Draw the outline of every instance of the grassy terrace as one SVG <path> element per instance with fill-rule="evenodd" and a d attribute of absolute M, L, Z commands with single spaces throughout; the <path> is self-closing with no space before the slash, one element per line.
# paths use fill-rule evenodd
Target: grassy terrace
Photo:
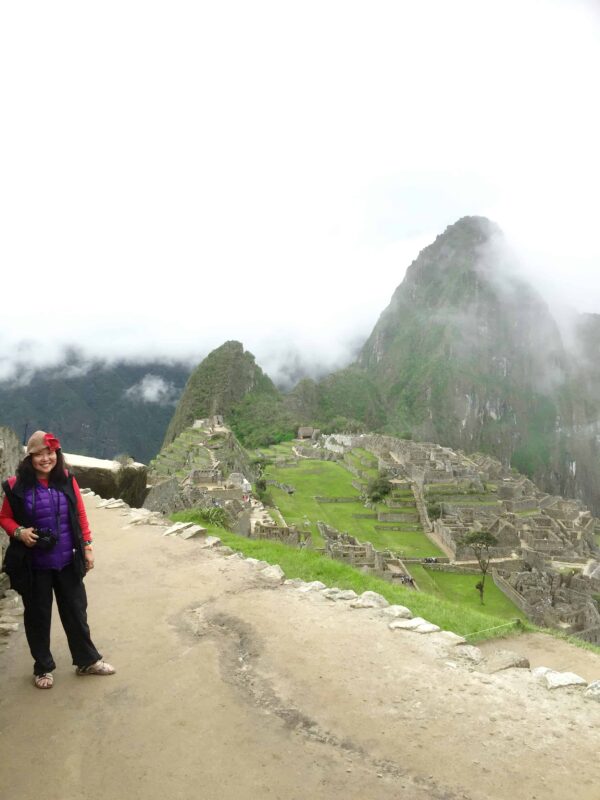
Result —
<path fill-rule="evenodd" d="M 482 609 L 475 585 L 481 578 L 477 575 L 464 575 L 431 570 L 424 566 L 410 564 L 410 570 L 420 590 L 437 597 L 461 604 L 473 609 Z M 526 617 L 495 585 L 489 575 L 485 581 L 484 606 L 485 613 L 507 620 L 519 618 L 525 623 Z"/>
<path fill-rule="evenodd" d="M 344 461 L 349 464 L 360 470 L 364 473 L 363 480 L 378 477 L 378 463 L 374 456 L 363 449 L 357 448 L 345 454 Z"/>
<path fill-rule="evenodd" d="M 212 463 L 208 449 L 203 446 L 201 437 L 197 431 L 186 430 L 156 457 L 149 464 L 149 471 L 162 476 L 175 475 L 180 478 L 185 476 L 191 469 L 196 468 L 200 469 L 210 467 Z"/>
<path fill-rule="evenodd" d="M 415 508 L 391 509 L 382 503 L 375 509 L 366 509 L 360 499 L 358 491 L 351 485 L 355 477 L 339 463 L 308 459 L 301 459 L 296 467 L 284 469 L 271 464 L 265 472 L 265 478 L 294 486 L 295 490 L 293 496 L 273 486 L 268 487 L 273 499 L 288 524 L 306 530 L 310 528 L 316 545 L 321 546 L 322 542 L 316 526 L 317 521 L 322 521 L 341 531 L 349 533 L 363 542 L 368 540 L 378 549 L 388 549 L 403 553 L 408 557 L 419 557 L 444 555 L 425 536 L 418 522 L 412 521 L 389 523 L 381 523 L 374 519 L 357 518 L 358 514 L 374 514 L 378 511 L 411 515 L 415 513 Z M 331 503 L 317 502 L 316 497 L 355 497 L 357 502 Z M 401 530 L 390 529 L 400 526 Z M 307 519 L 310 525 L 304 524 Z"/>
<path fill-rule="evenodd" d="M 264 455 L 273 458 L 293 456 L 293 448 L 297 445 L 302 446 L 302 444 L 297 441 L 287 441 L 268 447 L 270 448 L 262 448 L 252 452 L 252 456 L 259 456 Z"/>

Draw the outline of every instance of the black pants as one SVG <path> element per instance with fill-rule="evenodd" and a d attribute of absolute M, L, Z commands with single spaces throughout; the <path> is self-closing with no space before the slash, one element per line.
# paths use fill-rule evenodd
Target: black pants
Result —
<path fill-rule="evenodd" d="M 59 613 L 75 666 L 86 667 L 102 658 L 91 641 L 87 617 L 87 598 L 83 581 L 75 571 L 72 563 L 60 570 L 33 570 L 32 589 L 23 595 L 24 609 L 24 625 L 27 639 L 34 662 L 34 674 L 38 675 L 53 671 L 56 666 L 50 650 L 50 634 L 53 598 L 55 593 Z"/>

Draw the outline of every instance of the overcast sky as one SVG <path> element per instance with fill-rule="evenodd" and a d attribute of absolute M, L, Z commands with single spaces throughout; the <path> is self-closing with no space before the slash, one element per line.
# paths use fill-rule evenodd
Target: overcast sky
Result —
<path fill-rule="evenodd" d="M 0 375 L 5 375 L 14 353 L 30 361 L 49 362 L 68 344 L 100 357 L 171 356 L 197 359 L 227 339 L 240 339 L 269 372 L 297 348 L 312 362 L 334 366 L 365 339 L 417 252 L 462 215 L 479 214 L 495 219 L 525 256 L 528 273 L 548 295 L 581 310 L 600 312 L 599 149 L 600 3 L 595 0 L 392 0 L 206 2 L 106 0 L 101 2 L 3 2 L 0 12 L 0 248 L 1 258 Z"/>

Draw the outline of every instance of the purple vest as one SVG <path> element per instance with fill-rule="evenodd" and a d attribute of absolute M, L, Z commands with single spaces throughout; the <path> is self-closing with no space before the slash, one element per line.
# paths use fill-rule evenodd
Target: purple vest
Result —
<path fill-rule="evenodd" d="M 31 552 L 33 569 L 51 569 L 60 570 L 73 560 L 75 543 L 69 517 L 68 499 L 60 490 L 47 488 L 36 482 L 35 488 L 25 490 L 25 507 L 34 527 L 50 529 L 59 535 L 58 541 L 52 550 L 44 551 L 34 548 Z M 35 491 L 35 508 L 33 502 L 33 495 Z"/>

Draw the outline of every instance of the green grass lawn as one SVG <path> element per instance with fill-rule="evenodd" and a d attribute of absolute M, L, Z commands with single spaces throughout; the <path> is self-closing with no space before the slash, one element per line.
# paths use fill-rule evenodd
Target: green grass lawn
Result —
<path fill-rule="evenodd" d="M 398 489 L 394 487 L 389 495 L 389 499 L 402 501 L 414 502 L 414 496 L 411 490 Z"/>
<path fill-rule="evenodd" d="M 340 464 L 316 459 L 303 459 L 298 462 L 298 467 L 287 468 L 270 465 L 266 469 L 264 477 L 268 479 L 272 478 L 281 482 L 293 485 L 299 493 L 312 497 L 316 496 L 343 497 L 358 496 L 357 490 L 352 486 L 352 482 L 356 478 Z"/>
<path fill-rule="evenodd" d="M 359 458 L 364 462 L 370 466 L 368 467 L 377 469 L 378 465 L 378 460 L 373 454 L 366 450 L 362 448 L 352 448 L 354 449 L 350 452 Z"/>
<path fill-rule="evenodd" d="M 357 448 L 345 454 L 344 461 L 350 464 L 363 472 L 362 480 L 368 480 L 372 478 L 377 478 L 379 474 L 377 460 L 370 454 L 366 451 Z"/>
<path fill-rule="evenodd" d="M 293 448 L 300 443 L 296 440 L 282 442 L 268 447 L 262 447 L 248 452 L 253 457 L 265 457 L 274 459 L 289 456 L 293 456 Z"/>
<path fill-rule="evenodd" d="M 375 520 L 357 518 L 352 515 L 392 511 L 384 504 L 380 504 L 376 510 L 366 509 L 360 500 L 358 492 L 352 485 L 353 476 L 339 463 L 314 460 L 302 460 L 297 467 L 286 469 L 270 465 L 265 472 L 265 477 L 294 486 L 295 492 L 291 495 L 273 486 L 268 488 L 276 505 L 289 525 L 294 525 L 303 530 L 310 529 L 316 546 L 323 546 L 316 525 L 317 521 L 321 521 L 341 531 L 351 534 L 362 542 L 369 541 L 378 549 L 389 549 L 409 557 L 442 556 L 442 552 L 430 542 L 420 529 L 418 522 L 389 523 L 390 527 L 402 525 L 402 531 L 386 530 L 376 530 L 375 526 L 386 525 Z M 356 497 L 356 503 L 318 503 L 314 497 Z M 408 508 L 403 511 L 408 514 L 415 512 Z M 310 523 L 310 527 L 305 525 L 306 518 Z"/>
<path fill-rule="evenodd" d="M 409 569 L 420 590 L 441 598 L 509 620 L 519 618 L 525 621 L 526 617 L 496 586 L 490 576 L 486 576 L 484 596 L 484 607 L 480 604 L 479 593 L 475 587 L 481 577 L 477 575 L 463 575 L 456 573 L 449 573 L 432 570 L 424 566 L 410 564 Z"/>

